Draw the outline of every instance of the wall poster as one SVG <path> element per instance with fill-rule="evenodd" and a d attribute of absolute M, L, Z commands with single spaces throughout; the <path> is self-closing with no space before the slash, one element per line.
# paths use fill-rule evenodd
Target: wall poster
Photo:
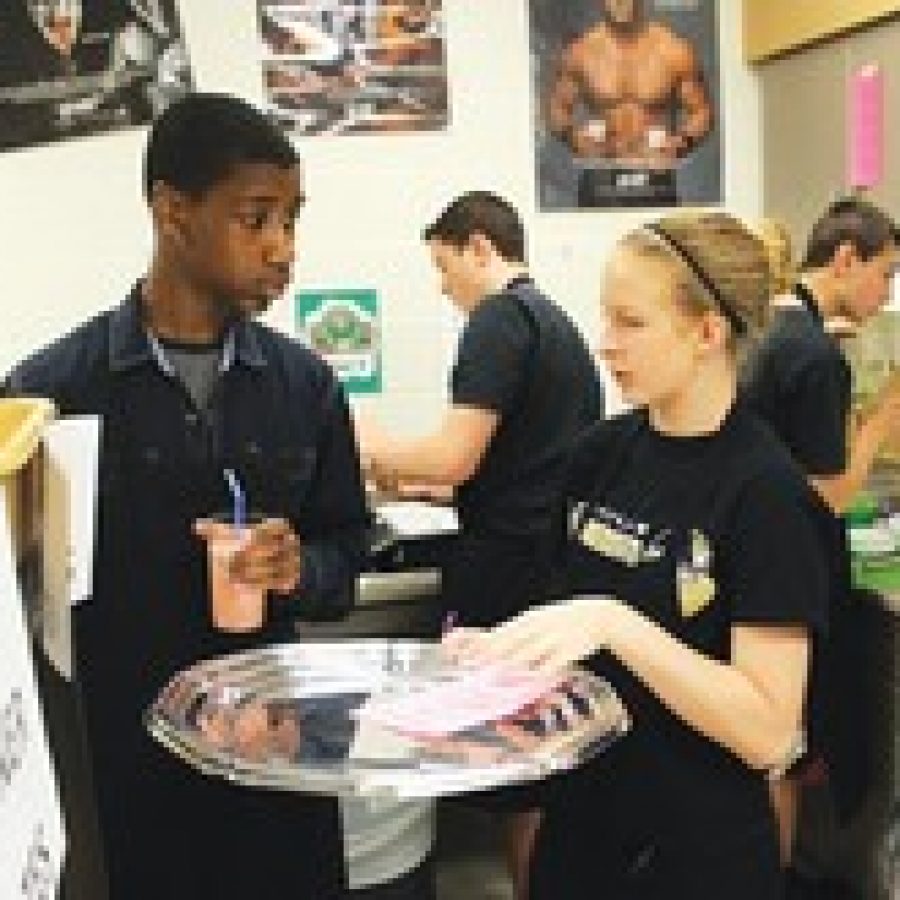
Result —
<path fill-rule="evenodd" d="M 378 295 L 374 289 L 334 289 L 330 290 L 304 290 L 296 293 L 294 310 L 295 328 L 309 346 L 325 359 L 332 367 L 349 394 L 376 394 L 382 391 L 382 366 Z"/>
<path fill-rule="evenodd" d="M 171 101 L 191 88 L 189 67 L 174 0 L 1 0 L 0 5 L 0 150 L 18 148 L 79 135 L 89 134 L 149 122 Z"/>
<path fill-rule="evenodd" d="M 549 210 L 713 204 L 722 201 L 722 152 L 716 0 L 529 0 L 535 127 L 536 171 L 540 209 Z"/>
<path fill-rule="evenodd" d="M 262 64 L 266 92 L 275 114 L 286 128 L 300 134 L 427 131 L 445 128 L 448 120 L 448 91 L 444 46 L 443 0 L 257 0 L 263 49 Z"/>

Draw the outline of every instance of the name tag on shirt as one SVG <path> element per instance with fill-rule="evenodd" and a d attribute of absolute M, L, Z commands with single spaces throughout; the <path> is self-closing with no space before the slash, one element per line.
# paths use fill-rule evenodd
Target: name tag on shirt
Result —
<path fill-rule="evenodd" d="M 712 549 L 709 541 L 703 533 L 695 529 L 690 534 L 690 552 L 689 559 L 679 562 L 676 570 L 678 607 L 683 618 L 693 618 L 709 607 L 716 593 L 717 586 L 710 573 L 712 562 Z"/>
<path fill-rule="evenodd" d="M 591 508 L 587 503 L 580 503 L 573 509 L 570 524 L 570 534 L 589 550 L 630 567 L 634 567 L 647 562 L 657 562 L 665 553 L 661 535 L 652 535 L 648 525 L 628 520 L 611 510 L 600 507 Z"/>
<path fill-rule="evenodd" d="M 635 537 L 621 533 L 610 526 L 596 521 L 588 521 L 583 525 L 578 537 L 582 544 L 592 551 L 616 560 L 630 566 L 636 566 L 640 560 L 641 542 Z"/>

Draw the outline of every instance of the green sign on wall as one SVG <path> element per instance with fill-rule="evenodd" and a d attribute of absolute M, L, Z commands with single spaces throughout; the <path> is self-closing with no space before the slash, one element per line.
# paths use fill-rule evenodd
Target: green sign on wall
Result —
<path fill-rule="evenodd" d="M 328 361 L 349 393 L 354 394 L 369 394 L 380 393 L 382 389 L 382 371 L 378 293 L 372 289 L 334 289 L 330 290 L 303 290 L 295 294 L 294 317 L 295 328 L 308 344 Z"/>

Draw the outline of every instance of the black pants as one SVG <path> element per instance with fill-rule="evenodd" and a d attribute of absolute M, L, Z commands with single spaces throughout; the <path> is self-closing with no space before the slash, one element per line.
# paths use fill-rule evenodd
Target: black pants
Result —
<path fill-rule="evenodd" d="M 123 726 L 117 743 L 111 726 L 108 732 L 93 729 L 95 773 L 99 814 L 109 885 L 109 900 L 240 900 L 280 900 L 292 891 L 304 900 L 341 900 L 345 881 L 338 803 L 332 798 L 253 788 L 202 774 L 151 739 Z"/>
<path fill-rule="evenodd" d="M 357 890 L 347 892 L 346 900 L 435 900 L 435 875 L 433 861 L 429 856 L 419 867 L 388 883 Z"/>
<path fill-rule="evenodd" d="M 532 866 L 533 874 L 530 885 L 530 897 L 535 900 L 692 900 L 782 900 L 784 893 L 776 852 L 768 833 L 745 835 L 730 846 L 717 835 L 711 848 L 703 843 L 672 842 L 636 844 L 630 847 L 606 847 L 603 832 L 598 832 L 588 857 L 575 864 L 562 864 L 567 857 L 549 863 L 546 857 L 552 853 L 568 853 L 571 848 L 559 833 L 554 840 L 540 840 Z M 759 865 L 764 855 L 768 860 L 767 864 Z"/>
<path fill-rule="evenodd" d="M 877 761 L 871 739 L 878 716 L 872 706 L 879 687 L 871 680 L 878 677 L 874 657 L 879 652 L 885 627 L 878 600 L 859 590 L 852 590 L 833 604 L 830 612 L 829 631 L 820 655 L 823 672 L 820 685 L 821 751 L 829 766 L 830 785 L 839 822 L 848 823 L 867 799 Z"/>
<path fill-rule="evenodd" d="M 741 804 L 741 809 L 721 809 L 713 798 L 702 795 L 715 787 L 699 785 L 695 791 L 677 793 L 666 787 L 665 767 L 679 765 L 678 759 L 666 757 L 666 746 L 659 747 L 659 756 L 628 756 L 626 736 L 617 750 L 574 773 L 551 780 L 547 787 L 548 797 L 532 860 L 530 884 L 530 900 L 783 900 L 783 883 L 774 818 L 764 784 Z"/>

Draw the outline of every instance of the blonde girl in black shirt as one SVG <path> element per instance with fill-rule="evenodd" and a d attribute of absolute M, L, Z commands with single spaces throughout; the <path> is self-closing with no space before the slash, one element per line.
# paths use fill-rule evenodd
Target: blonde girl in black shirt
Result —
<path fill-rule="evenodd" d="M 531 900 L 582 898 L 689 898 L 693 900 L 768 900 L 782 895 L 777 837 L 766 777 L 790 762 L 800 739 L 812 644 L 825 626 L 828 580 L 817 530 L 822 507 L 785 450 L 762 424 L 736 400 L 737 359 L 763 323 L 769 299 L 768 270 L 762 245 L 737 220 L 721 212 L 670 217 L 636 231 L 620 242 L 609 263 L 603 287 L 603 357 L 633 411 L 595 425 L 575 449 L 566 491 L 566 536 L 563 557 L 569 598 L 557 604 L 532 609 L 487 632 L 450 637 L 448 647 L 462 656 L 536 670 L 559 670 L 580 661 L 611 680 L 629 707 L 634 729 L 604 756 L 550 787 L 532 865 Z"/>

